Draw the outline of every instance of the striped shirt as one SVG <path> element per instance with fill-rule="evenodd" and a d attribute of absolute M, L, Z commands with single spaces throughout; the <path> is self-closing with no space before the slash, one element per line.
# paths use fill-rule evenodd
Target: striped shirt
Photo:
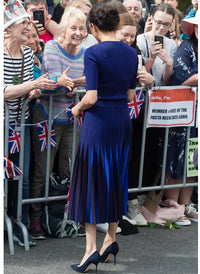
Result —
<path fill-rule="evenodd" d="M 42 64 L 42 74 L 48 73 L 48 78 L 54 80 L 60 77 L 63 72 L 69 67 L 71 67 L 67 75 L 69 78 L 74 79 L 84 76 L 84 55 L 85 49 L 81 48 L 78 54 L 73 55 L 64 50 L 55 40 L 51 40 L 46 43 L 43 55 Z M 54 122 L 62 124 L 69 124 L 71 123 L 68 116 L 65 112 L 66 107 L 74 101 L 74 97 L 70 98 L 65 95 L 70 91 L 66 87 L 61 87 L 56 90 L 60 94 L 53 96 L 53 107 L 52 112 L 53 118 L 57 117 Z M 49 108 L 49 100 L 48 96 L 42 96 L 39 98 L 41 111 L 45 118 L 48 118 Z"/>
<path fill-rule="evenodd" d="M 21 78 L 22 62 L 22 57 L 11 57 L 4 53 L 4 60 L 3 58 L 4 64 L 4 89 L 9 86 L 13 85 L 12 80 L 14 76 L 17 76 Z M 33 52 L 30 47 L 24 46 L 23 45 L 24 51 L 24 66 L 23 83 L 26 82 L 34 80 L 33 74 L 34 58 Z M 28 97 L 26 93 L 25 95 L 21 96 L 21 103 L 19 104 L 20 101 L 19 97 L 14 99 L 8 100 L 6 101 L 8 105 L 9 109 L 9 121 L 10 123 L 14 123 L 18 117 L 22 116 L 21 115 L 21 111 L 24 100 Z M 27 106 L 25 118 L 27 118 L 29 114 L 29 107 Z M 19 106 L 19 110 L 18 112 L 18 108 Z"/>

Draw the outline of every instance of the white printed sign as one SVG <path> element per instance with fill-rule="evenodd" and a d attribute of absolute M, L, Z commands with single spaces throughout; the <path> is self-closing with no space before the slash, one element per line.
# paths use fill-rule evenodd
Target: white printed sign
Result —
<path fill-rule="evenodd" d="M 149 91 L 149 104 L 147 120 L 147 127 L 167 127 L 190 126 L 194 125 L 196 91 L 190 88 L 180 88 L 176 89 L 162 89 L 151 91 Z"/>

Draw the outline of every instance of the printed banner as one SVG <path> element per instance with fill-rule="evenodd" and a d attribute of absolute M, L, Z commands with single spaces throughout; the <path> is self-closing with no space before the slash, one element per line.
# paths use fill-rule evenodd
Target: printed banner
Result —
<path fill-rule="evenodd" d="M 191 156 L 193 153 L 198 147 L 198 138 L 192 138 L 188 139 L 189 144 L 188 145 L 188 151 L 187 156 L 188 154 L 187 165 L 187 177 L 199 176 L 198 175 L 198 171 L 199 170 L 195 169 L 194 165 L 191 160 Z"/>
<path fill-rule="evenodd" d="M 166 87 L 158 90 L 149 90 L 149 104 L 147 120 L 147 127 L 169 127 L 190 126 L 194 125 L 195 112 L 196 92 L 196 88 L 175 88 L 177 89 L 172 88 L 166 89 Z"/>

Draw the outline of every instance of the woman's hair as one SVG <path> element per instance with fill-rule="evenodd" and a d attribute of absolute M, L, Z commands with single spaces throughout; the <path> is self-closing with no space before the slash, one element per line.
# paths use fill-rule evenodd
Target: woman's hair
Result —
<path fill-rule="evenodd" d="M 152 12 L 152 16 L 154 16 L 157 11 L 162 11 L 170 15 L 172 15 L 173 19 L 175 18 L 175 10 L 172 6 L 167 3 L 161 3 L 155 7 Z"/>
<path fill-rule="evenodd" d="M 98 27 L 100 31 L 106 32 L 118 30 L 117 29 L 119 21 L 119 15 L 118 10 L 107 2 L 105 3 L 99 3 L 93 6 L 89 13 L 88 18 L 88 23 L 93 24 Z"/>
<path fill-rule="evenodd" d="M 74 22 L 78 20 L 82 21 L 85 27 L 85 32 L 86 30 L 86 17 L 84 13 L 79 9 L 74 7 L 70 7 L 63 15 L 61 19 L 61 21 L 58 26 L 59 28 L 60 35 L 65 31 L 67 26 L 73 21 L 75 21 Z"/>
<path fill-rule="evenodd" d="M 65 9 L 65 11 L 69 10 L 67 9 L 71 7 L 79 8 L 79 10 L 82 6 L 86 5 L 90 7 L 91 8 L 92 8 L 92 4 L 91 4 L 90 0 L 73 0 L 69 1 L 69 2 L 67 6 Z"/>
<path fill-rule="evenodd" d="M 175 30 L 177 38 L 180 39 L 180 25 L 182 18 L 183 20 L 183 16 L 182 12 L 176 9 L 175 10 Z"/>
<path fill-rule="evenodd" d="M 118 29 L 124 28 L 123 27 L 128 25 L 129 26 L 135 26 L 137 30 L 136 36 L 137 36 L 139 28 L 139 25 L 134 16 L 134 15 L 127 12 L 125 13 L 123 13 L 119 15 L 120 17 L 120 21 L 118 25 Z M 133 48 L 136 48 L 136 37 L 132 45 Z"/>
<path fill-rule="evenodd" d="M 120 29 L 125 26 L 129 25 L 130 26 L 136 26 L 136 27 L 138 31 L 138 23 L 135 18 L 134 15 L 127 12 L 125 13 L 123 13 L 119 15 L 120 17 L 120 21 L 118 26 L 119 28 Z"/>

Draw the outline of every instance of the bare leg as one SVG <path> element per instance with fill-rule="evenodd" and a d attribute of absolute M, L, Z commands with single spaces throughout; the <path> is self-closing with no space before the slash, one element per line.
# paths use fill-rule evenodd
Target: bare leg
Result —
<path fill-rule="evenodd" d="M 182 188 L 180 191 L 179 200 L 179 204 L 189 205 L 191 198 L 194 187 L 189 187 L 185 188 Z M 188 183 L 196 182 L 197 180 L 197 178 L 195 177 L 187 177 L 186 180 L 187 184 Z"/>
<path fill-rule="evenodd" d="M 116 232 L 118 224 L 118 222 L 116 223 L 109 223 L 108 230 L 104 239 L 102 247 L 100 251 L 100 255 L 102 255 L 106 248 L 111 244 L 116 241 Z"/>
<path fill-rule="evenodd" d="M 166 189 L 165 191 L 165 195 L 166 199 L 171 199 L 177 202 L 178 202 L 179 199 L 180 191 L 182 189 L 178 188 L 173 189 L 175 188 L 171 189 Z M 166 172 L 166 185 L 179 184 L 183 183 L 182 182 L 182 177 L 178 179 L 176 179 L 172 178 L 170 173 L 168 172 Z"/>
<path fill-rule="evenodd" d="M 90 255 L 91 255 L 97 250 L 96 239 L 96 224 L 85 223 L 86 235 L 86 250 L 83 258 L 79 266 L 83 264 L 87 259 Z"/>

